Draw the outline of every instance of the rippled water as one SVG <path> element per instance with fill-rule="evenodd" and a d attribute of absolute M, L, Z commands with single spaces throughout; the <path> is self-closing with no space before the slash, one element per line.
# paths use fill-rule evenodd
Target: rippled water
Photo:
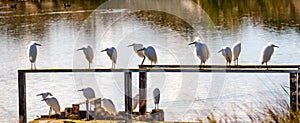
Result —
<path fill-rule="evenodd" d="M 223 45 L 231 46 L 238 40 L 242 42 L 242 52 L 239 59 L 239 64 L 259 64 L 258 60 L 261 48 L 269 42 L 273 42 L 280 46 L 275 52 L 269 64 L 298 64 L 300 52 L 298 49 L 300 37 L 296 27 L 287 27 L 282 30 L 267 26 L 250 17 L 240 17 L 240 23 L 229 26 L 223 26 L 219 23 L 215 24 L 213 17 L 209 17 L 196 3 L 187 0 L 159 1 L 111 1 L 72 1 L 72 8 L 63 8 L 63 2 L 56 3 L 52 1 L 32 2 L 19 2 L 17 9 L 7 8 L 0 8 L 0 45 L 2 73 L 0 78 L 1 86 L 0 122 L 14 122 L 18 120 L 18 101 L 17 78 L 17 69 L 30 67 L 27 54 L 27 48 L 30 41 L 34 40 L 44 45 L 38 48 L 37 68 L 87 68 L 88 64 L 82 52 L 74 51 L 89 43 L 94 49 L 95 57 L 92 68 L 106 68 L 111 66 L 111 62 L 106 54 L 99 52 L 108 47 L 116 46 L 118 54 L 117 68 L 129 68 L 136 67 L 142 60 L 134 54 L 133 49 L 126 47 L 133 42 L 139 42 L 145 45 L 155 47 L 158 55 L 158 64 L 200 64 L 194 53 L 194 47 L 187 44 L 199 35 L 207 44 L 211 52 L 211 57 L 206 64 L 225 64 L 223 57 L 216 53 Z M 222 114 L 237 115 L 238 119 L 247 119 L 244 111 L 236 107 L 245 107 L 242 109 L 253 110 L 258 109 L 275 98 L 289 100 L 288 97 L 276 97 L 275 93 L 283 93 L 281 85 L 289 85 L 289 74 L 260 74 L 238 73 L 148 73 L 148 112 L 154 107 L 152 98 L 152 90 L 158 86 L 161 91 L 161 99 L 160 108 L 165 110 L 165 121 L 193 121 L 205 118 L 211 111 L 222 118 Z M 83 101 L 82 93 L 75 91 L 84 87 L 93 87 L 96 92 L 97 97 L 104 97 L 112 99 L 118 111 L 124 110 L 124 96 L 123 73 L 70 73 L 66 74 L 56 73 L 45 73 L 41 74 L 27 74 L 27 105 L 28 121 L 33 119 L 38 115 L 48 113 L 48 108 L 45 103 L 40 101 L 41 97 L 34 96 L 39 93 L 49 91 L 58 99 L 62 108 L 69 106 L 73 103 Z M 138 73 L 133 73 L 133 93 L 138 93 Z M 1 5 L 12 4 L 13 3 L 0 3 Z M 150 63 L 146 60 L 146 64 Z"/>

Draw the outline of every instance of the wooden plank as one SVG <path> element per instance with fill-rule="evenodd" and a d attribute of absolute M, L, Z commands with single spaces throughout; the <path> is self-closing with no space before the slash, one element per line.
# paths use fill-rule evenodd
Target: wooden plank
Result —
<path fill-rule="evenodd" d="M 263 65 L 239 65 L 237 66 L 233 65 L 227 66 L 229 65 L 139 65 L 139 68 L 299 68 L 300 66 L 300 65 L 267 65 L 269 66 Z"/>
<path fill-rule="evenodd" d="M 132 122 L 132 116 L 131 118 L 132 114 L 131 116 L 132 112 L 132 73 L 130 72 L 125 72 L 124 75 L 124 84 L 125 96 L 124 94 L 125 98 L 125 112 L 127 116 L 126 121 L 127 122 Z"/>
<path fill-rule="evenodd" d="M 55 72 L 53 73 L 60 72 L 207 72 L 222 73 L 226 72 L 227 73 L 287 73 L 300 72 L 297 68 L 289 69 L 278 68 L 276 69 L 269 67 L 269 70 L 263 69 L 265 68 L 260 69 L 254 68 L 256 69 L 250 68 L 241 68 L 231 69 L 227 68 L 223 69 L 221 68 L 205 68 L 201 69 L 197 68 L 131 68 L 125 69 L 121 68 L 117 69 L 110 69 L 106 68 L 100 69 L 92 69 L 94 70 L 88 69 L 43 69 L 33 70 L 23 69 L 17 70 L 21 72 L 32 73 L 44 73 Z"/>
<path fill-rule="evenodd" d="M 145 72 L 140 72 L 139 75 L 139 113 L 140 115 L 144 115 L 146 114 L 147 104 L 147 73 Z"/>
<path fill-rule="evenodd" d="M 27 117 L 26 102 L 26 73 L 21 71 L 18 71 L 18 84 L 19 100 L 19 123 L 26 123 L 27 121 Z"/>

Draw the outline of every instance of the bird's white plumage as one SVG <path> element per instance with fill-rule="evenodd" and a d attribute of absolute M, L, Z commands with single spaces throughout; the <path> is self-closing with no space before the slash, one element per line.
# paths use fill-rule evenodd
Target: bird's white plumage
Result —
<path fill-rule="evenodd" d="M 43 93 L 36 95 L 38 96 L 42 96 L 43 99 L 45 99 L 49 96 L 54 96 L 49 92 L 45 92 L 47 93 Z"/>
<path fill-rule="evenodd" d="M 136 94 L 132 99 L 132 111 L 135 110 L 139 102 L 139 94 Z"/>
<path fill-rule="evenodd" d="M 31 63 L 31 70 L 33 68 L 32 65 L 33 63 L 35 67 L 35 64 L 37 56 L 37 46 L 41 46 L 41 45 L 33 41 L 29 44 L 28 51 L 29 51 L 28 55 L 29 53 L 29 60 Z"/>
<path fill-rule="evenodd" d="M 271 59 L 271 55 L 272 56 L 274 51 L 274 47 L 279 47 L 277 46 L 272 43 L 269 43 L 262 49 L 260 59 L 260 63 L 262 64 L 266 63 L 267 65 L 267 62 Z"/>
<path fill-rule="evenodd" d="M 78 51 L 79 50 L 83 50 L 83 52 L 85 56 L 89 63 L 89 67 L 90 69 L 90 64 L 94 63 L 93 62 L 94 55 L 92 47 L 88 45 L 87 47 L 83 47 L 79 49 L 76 50 Z"/>
<path fill-rule="evenodd" d="M 144 51 L 137 51 L 143 48 L 143 44 L 138 44 L 134 43 L 130 45 L 127 47 L 133 46 L 133 49 L 138 56 L 142 58 L 146 57 L 145 56 L 143 52 Z"/>
<path fill-rule="evenodd" d="M 153 96 L 155 107 L 155 109 L 159 107 L 158 106 L 160 99 L 160 90 L 157 88 L 156 87 L 153 91 Z"/>
<path fill-rule="evenodd" d="M 93 89 L 89 87 L 85 88 L 84 88 L 78 91 L 82 91 L 84 96 L 87 100 L 94 98 L 95 98 L 95 93 Z"/>
<path fill-rule="evenodd" d="M 237 62 L 238 62 L 238 58 L 240 54 L 241 50 L 241 42 L 239 41 L 235 43 L 232 47 L 232 57 L 233 55 L 232 61 L 233 61 L 237 60 Z"/>
<path fill-rule="evenodd" d="M 232 52 L 230 47 L 224 46 L 226 47 L 224 47 L 218 52 L 222 52 L 222 54 L 224 57 L 226 61 L 227 62 L 225 63 L 230 65 L 232 60 Z"/>
<path fill-rule="evenodd" d="M 46 98 L 45 101 L 46 102 L 49 107 L 50 105 L 50 109 L 49 114 L 51 114 L 51 110 L 52 108 L 55 112 L 55 114 L 60 114 L 61 113 L 60 110 L 60 106 L 58 100 L 54 97 L 48 97 L 50 98 Z"/>
<path fill-rule="evenodd" d="M 115 65 L 117 60 L 117 51 L 115 47 L 110 47 L 112 48 L 108 48 L 104 50 L 101 50 L 103 51 L 101 52 L 106 51 L 107 54 L 112 61 L 112 67 L 114 68 Z"/>
<path fill-rule="evenodd" d="M 193 41 L 195 42 L 193 42 L 188 45 L 194 44 L 196 49 L 196 54 L 200 60 L 202 62 L 199 64 L 203 64 L 201 63 L 205 64 L 205 63 L 208 59 L 210 55 L 210 54 L 209 50 L 207 46 L 204 42 L 200 42 L 199 43 L 200 39 L 199 37 L 195 37 L 197 38 Z"/>
<path fill-rule="evenodd" d="M 156 64 L 157 62 L 157 55 L 155 50 L 152 46 L 148 46 L 148 47 L 144 49 L 144 55 L 148 58 L 151 63 L 152 64 Z"/>
<path fill-rule="evenodd" d="M 117 113 L 117 111 L 113 102 L 109 99 L 103 98 L 102 101 L 103 108 L 109 113 L 113 115 L 116 115 Z"/>

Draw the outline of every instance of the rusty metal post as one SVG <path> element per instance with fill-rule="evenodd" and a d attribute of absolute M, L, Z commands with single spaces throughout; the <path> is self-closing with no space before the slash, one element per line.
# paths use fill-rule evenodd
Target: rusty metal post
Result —
<path fill-rule="evenodd" d="M 86 117 L 88 121 L 89 119 L 89 100 L 87 98 L 86 103 Z"/>
<path fill-rule="evenodd" d="M 132 118 L 131 119 L 132 114 L 131 116 L 132 112 L 132 72 L 124 72 L 124 82 L 125 98 L 125 112 L 127 116 L 126 121 L 127 122 L 131 122 Z"/>
<path fill-rule="evenodd" d="M 26 103 L 26 73 L 22 71 L 19 70 L 18 73 L 18 84 L 19 100 L 19 123 L 25 123 L 27 122 L 27 118 Z"/>
<path fill-rule="evenodd" d="M 144 115 L 146 114 L 147 104 L 147 73 L 145 72 L 140 72 L 139 75 L 139 98 L 140 96 L 139 103 L 139 113 L 140 115 Z"/>
<path fill-rule="evenodd" d="M 297 94 L 298 88 L 297 90 L 298 86 L 297 88 L 298 84 L 298 74 L 300 73 L 290 73 L 290 107 L 292 110 L 293 111 L 297 111 L 298 107 L 297 109 L 298 101 L 298 92 Z"/>

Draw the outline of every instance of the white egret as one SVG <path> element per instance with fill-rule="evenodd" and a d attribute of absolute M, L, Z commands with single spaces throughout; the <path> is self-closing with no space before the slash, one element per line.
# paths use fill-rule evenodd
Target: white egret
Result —
<path fill-rule="evenodd" d="M 236 61 L 236 65 L 238 65 L 238 58 L 240 54 L 241 50 L 241 42 L 239 41 L 235 43 L 232 47 L 232 57 L 233 55 L 232 61 Z"/>
<path fill-rule="evenodd" d="M 47 97 L 50 96 L 54 96 L 49 92 L 45 92 L 47 93 L 43 93 L 36 95 L 38 96 L 42 96 L 43 99 L 40 101 L 45 101 L 48 106 L 50 107 L 49 112 L 50 115 L 52 111 L 52 108 L 55 112 L 55 114 L 60 114 L 60 106 L 57 99 L 54 97 Z"/>
<path fill-rule="evenodd" d="M 117 113 L 115 106 L 111 100 L 109 99 L 103 98 L 102 101 L 102 105 L 105 110 L 112 115 L 116 115 Z"/>
<path fill-rule="evenodd" d="M 138 51 L 143 48 L 143 44 L 138 44 L 134 43 L 128 46 L 129 47 L 133 46 L 133 49 L 135 52 L 139 57 L 143 58 L 143 60 L 141 64 L 142 65 L 143 64 L 145 59 L 145 55 L 144 55 L 143 51 Z"/>
<path fill-rule="evenodd" d="M 82 91 L 84 96 L 87 100 L 94 98 L 95 98 L 95 93 L 93 89 L 89 87 L 86 88 L 84 88 L 77 91 Z"/>
<path fill-rule="evenodd" d="M 60 111 L 60 106 L 57 99 L 54 97 L 48 97 L 44 99 L 41 101 L 45 101 L 46 102 L 48 106 L 50 106 L 49 114 L 51 114 L 52 110 L 52 108 L 55 112 L 55 114 L 59 114 L 59 116 L 61 112 Z"/>
<path fill-rule="evenodd" d="M 117 59 L 117 52 L 116 48 L 112 47 L 111 48 L 107 48 L 101 51 L 102 52 L 106 51 L 107 53 L 107 54 L 112 61 L 112 68 L 115 68 L 116 63 Z"/>
<path fill-rule="evenodd" d="M 199 42 L 201 41 L 199 37 L 198 37 L 191 43 L 188 44 L 190 45 L 195 44 L 196 52 L 196 53 L 199 58 L 201 62 L 200 61 L 200 65 L 205 64 L 205 63 L 208 59 L 210 54 L 207 46 L 204 42 Z"/>
<path fill-rule="evenodd" d="M 35 42 L 33 40 L 30 44 L 28 50 L 29 48 L 29 59 L 31 63 L 31 69 L 33 69 L 32 63 L 33 64 L 35 69 L 36 69 L 36 65 L 35 61 L 36 63 L 37 53 L 37 47 L 35 46 L 40 46 L 42 45 Z"/>
<path fill-rule="evenodd" d="M 262 49 L 260 59 L 260 63 L 262 64 L 266 63 L 266 67 L 267 66 L 267 62 L 271 59 L 271 55 L 272 56 L 274 51 L 274 47 L 280 48 L 272 43 L 269 43 Z"/>
<path fill-rule="evenodd" d="M 160 99 L 160 92 L 159 88 L 155 88 L 153 91 L 153 97 L 155 106 L 155 110 L 160 108 L 158 108 L 158 107 Z"/>
<path fill-rule="evenodd" d="M 150 60 L 151 64 L 152 66 L 152 64 L 156 64 L 157 62 L 157 57 L 155 49 L 151 46 L 148 46 L 146 49 L 145 47 L 137 51 L 141 51 L 144 50 L 144 55 Z"/>
<path fill-rule="evenodd" d="M 95 98 L 95 93 L 93 89 L 89 87 L 86 88 L 84 88 L 77 91 L 82 91 L 84 96 L 87 100 L 89 100 L 93 98 Z M 91 103 L 89 104 L 94 104 L 95 103 Z M 91 105 L 90 106 L 90 111 L 91 109 Z"/>
<path fill-rule="evenodd" d="M 218 53 L 222 52 L 222 54 L 224 57 L 226 61 L 226 66 L 227 64 L 230 65 L 231 64 L 232 58 L 232 52 L 230 47 L 224 46 L 226 47 L 224 47 L 219 51 L 218 52 Z"/>
<path fill-rule="evenodd" d="M 135 110 L 139 102 L 139 94 L 136 94 L 132 99 L 132 111 Z"/>
<path fill-rule="evenodd" d="M 83 47 L 79 49 L 78 49 L 75 51 L 83 50 L 83 52 L 85 56 L 89 63 L 89 67 L 90 69 L 90 65 L 93 61 L 94 56 L 93 49 L 88 45 L 87 47 Z"/>

